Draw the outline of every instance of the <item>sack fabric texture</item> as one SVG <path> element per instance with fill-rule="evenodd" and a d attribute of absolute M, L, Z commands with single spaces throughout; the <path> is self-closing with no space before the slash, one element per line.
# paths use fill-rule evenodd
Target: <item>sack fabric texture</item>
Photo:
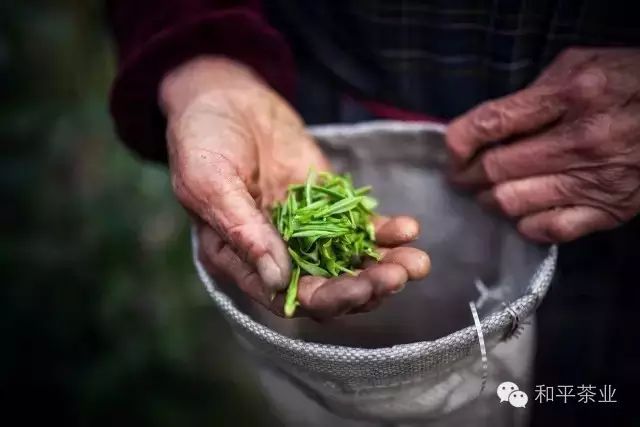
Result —
<path fill-rule="evenodd" d="M 197 271 L 212 299 L 256 362 L 267 393 L 284 419 L 291 424 L 318 425 L 340 425 L 339 418 L 346 425 L 384 425 L 432 420 L 437 425 L 522 425 L 526 420 L 527 410 L 499 402 L 495 389 L 501 382 L 512 381 L 529 394 L 531 404 L 531 368 L 534 350 L 533 314 L 543 299 L 552 279 L 557 259 L 557 247 L 536 245 L 523 239 L 509 221 L 485 211 L 468 195 L 457 192 L 448 185 L 445 177 L 446 157 L 442 125 L 386 121 L 347 125 L 332 125 L 309 129 L 339 172 L 350 172 L 357 185 L 371 185 L 381 214 L 407 214 L 417 217 L 421 224 L 421 236 L 414 245 L 427 251 L 431 257 L 432 271 L 426 279 L 409 285 L 374 312 L 340 318 L 322 325 L 307 319 L 280 319 L 211 280 L 195 256 Z M 482 361 L 478 333 L 469 308 L 469 301 L 474 301 L 480 314 L 482 335 L 486 344 L 488 368 L 485 372 Z M 315 421 L 307 418 L 312 410 L 303 399 L 317 406 Z M 480 394 L 484 373 L 487 373 L 485 390 Z M 198 242 L 194 235 L 193 244 L 196 255 Z"/>

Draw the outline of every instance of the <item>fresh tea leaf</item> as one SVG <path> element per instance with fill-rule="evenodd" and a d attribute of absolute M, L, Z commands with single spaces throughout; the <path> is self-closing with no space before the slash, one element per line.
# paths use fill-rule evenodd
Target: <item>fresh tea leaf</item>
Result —
<path fill-rule="evenodd" d="M 292 276 L 286 294 L 284 312 L 287 317 L 292 317 L 298 304 L 297 299 L 298 282 L 300 275 L 307 274 L 325 277 L 337 276 L 342 273 L 355 275 L 353 269 L 357 268 L 364 255 L 376 259 L 380 258 L 375 249 L 375 232 L 371 220 L 377 201 L 369 195 L 371 187 L 354 188 L 350 175 L 335 175 L 328 172 L 310 172 L 304 184 L 289 185 L 286 202 L 274 204 L 271 214 L 272 221 L 287 243 L 293 264 Z"/>

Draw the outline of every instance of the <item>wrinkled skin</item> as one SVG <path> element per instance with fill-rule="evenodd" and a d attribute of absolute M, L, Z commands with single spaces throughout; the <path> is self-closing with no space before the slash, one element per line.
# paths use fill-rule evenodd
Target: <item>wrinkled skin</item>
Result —
<path fill-rule="evenodd" d="M 451 180 L 459 186 L 477 192 L 481 202 L 517 220 L 519 230 L 531 239 L 542 242 L 567 242 L 596 231 L 614 228 L 635 216 L 640 210 L 640 49 L 569 49 L 560 55 L 529 88 L 508 96 L 482 104 L 451 123 L 447 133 L 447 143 L 451 156 Z"/>
<path fill-rule="evenodd" d="M 326 171 L 330 165 L 314 142 L 306 133 L 302 121 L 288 104 L 244 66 L 227 59 L 207 57 L 195 59 L 179 67 L 164 78 L 159 92 L 160 104 L 167 118 L 167 137 L 170 168 L 174 191 L 178 199 L 191 215 L 196 224 L 201 244 L 199 256 L 205 267 L 215 278 L 236 283 L 249 297 L 282 316 L 283 297 L 290 275 L 290 261 L 285 245 L 277 231 L 269 222 L 267 214 L 274 201 L 284 199 L 288 184 L 304 182 L 310 167 Z M 373 309 L 386 297 L 401 289 L 407 281 L 425 277 L 430 267 L 428 255 L 418 249 L 398 246 L 414 240 L 420 231 L 417 222 L 409 217 L 377 218 L 376 223 L 378 243 L 383 247 L 384 257 L 380 263 L 369 263 L 357 277 L 345 275 L 329 279 L 307 276 L 300 279 L 298 295 L 300 306 L 296 314 L 321 319 Z"/>

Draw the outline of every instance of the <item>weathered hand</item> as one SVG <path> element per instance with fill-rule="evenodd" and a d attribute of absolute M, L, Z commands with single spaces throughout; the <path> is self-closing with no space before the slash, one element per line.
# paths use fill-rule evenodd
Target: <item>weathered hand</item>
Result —
<path fill-rule="evenodd" d="M 320 170 L 329 169 L 329 164 L 317 146 L 307 134 L 301 120 L 288 104 L 244 66 L 224 58 L 199 58 L 185 64 L 166 76 L 160 89 L 160 101 L 168 120 L 167 137 L 172 181 L 177 198 L 191 214 L 196 224 L 201 244 L 199 257 L 209 272 L 218 280 L 235 283 L 250 297 L 278 314 L 282 314 L 282 291 L 287 287 L 290 271 L 290 261 L 284 242 L 265 214 L 274 201 L 283 199 L 289 184 L 304 182 L 310 167 Z M 426 275 L 428 268 L 428 257 L 421 251 L 409 247 L 390 250 L 381 264 L 369 267 L 357 277 L 342 276 L 331 279 L 304 276 L 299 285 L 300 313 L 319 318 L 324 318 L 371 308 L 383 297 L 398 289 L 408 280 Z M 415 220 L 404 216 L 380 221 L 379 236 L 381 243 L 392 247 L 408 242 L 417 236 L 418 226 Z"/>
<path fill-rule="evenodd" d="M 480 201 L 518 220 L 518 228 L 525 236 L 540 242 L 560 242 L 569 241 L 596 231 L 613 228 L 631 219 L 640 211 L 640 49 L 569 49 L 559 56 L 530 87 L 511 95 L 482 104 L 451 123 L 447 133 L 447 143 L 452 159 L 451 179 L 457 185 L 478 191 Z"/>

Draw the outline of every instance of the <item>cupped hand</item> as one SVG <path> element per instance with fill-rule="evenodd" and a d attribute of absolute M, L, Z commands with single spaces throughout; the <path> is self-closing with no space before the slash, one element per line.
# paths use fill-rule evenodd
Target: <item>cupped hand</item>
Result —
<path fill-rule="evenodd" d="M 289 184 L 304 182 L 310 168 L 328 170 L 330 165 L 318 147 L 306 132 L 302 121 L 289 105 L 246 67 L 228 59 L 207 57 L 195 59 L 181 66 L 165 77 L 160 88 L 160 104 L 167 118 L 167 142 L 173 188 L 178 199 L 195 221 L 200 243 L 199 259 L 214 278 L 235 283 L 248 297 L 282 316 L 282 297 L 291 273 L 290 260 L 283 240 L 268 219 L 268 211 L 275 201 L 283 199 Z M 379 218 L 377 222 L 379 244 L 388 248 L 381 262 L 366 267 L 357 277 L 341 276 L 330 279 L 307 276 L 300 279 L 298 295 L 300 306 L 298 312 L 318 319 L 372 309 L 385 297 L 400 289 L 407 280 L 425 277 L 429 268 L 429 259 L 425 253 L 414 248 L 396 247 L 417 238 L 419 226 L 414 219 L 406 217 Z"/>
<path fill-rule="evenodd" d="M 453 183 L 477 192 L 481 202 L 517 220 L 519 230 L 531 239 L 542 242 L 561 242 L 570 241 L 593 232 L 613 228 L 629 220 L 640 212 L 640 49 L 569 49 L 559 56 L 529 88 L 502 98 L 484 103 L 452 122 L 447 131 L 447 143 L 452 159 L 451 178 Z"/>

